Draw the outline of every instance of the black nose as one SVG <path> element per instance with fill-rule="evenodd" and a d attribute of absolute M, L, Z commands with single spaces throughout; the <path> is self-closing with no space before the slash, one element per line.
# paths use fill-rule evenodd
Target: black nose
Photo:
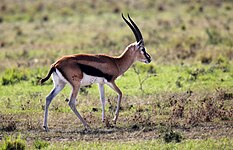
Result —
<path fill-rule="evenodd" d="M 146 58 L 149 64 L 151 61 L 151 57 L 147 52 L 146 54 Z"/>

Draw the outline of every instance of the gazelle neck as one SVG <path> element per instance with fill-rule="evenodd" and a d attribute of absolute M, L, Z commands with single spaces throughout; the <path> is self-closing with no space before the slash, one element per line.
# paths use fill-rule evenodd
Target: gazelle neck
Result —
<path fill-rule="evenodd" d="M 127 71 L 131 66 L 134 62 L 135 61 L 135 57 L 131 55 L 133 54 L 132 53 L 130 49 L 126 49 L 120 56 L 116 58 L 116 64 L 119 70 L 119 73 L 120 75 Z"/>

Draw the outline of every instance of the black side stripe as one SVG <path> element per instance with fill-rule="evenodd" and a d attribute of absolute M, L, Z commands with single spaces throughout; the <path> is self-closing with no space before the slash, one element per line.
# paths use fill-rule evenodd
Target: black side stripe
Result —
<path fill-rule="evenodd" d="M 113 76 L 102 72 L 102 71 L 94 67 L 82 64 L 80 64 L 78 63 L 79 66 L 82 71 L 88 75 L 99 77 L 101 77 L 105 78 L 108 82 L 112 80 Z"/>

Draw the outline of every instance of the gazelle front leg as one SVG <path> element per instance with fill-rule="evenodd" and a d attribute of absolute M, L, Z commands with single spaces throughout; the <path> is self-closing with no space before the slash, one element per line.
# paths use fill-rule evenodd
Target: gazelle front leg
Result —
<path fill-rule="evenodd" d="M 118 96 L 117 106 L 114 119 L 113 118 L 114 124 L 116 124 L 117 118 L 118 120 L 120 106 L 121 102 L 122 94 L 121 90 L 119 89 L 115 83 L 116 82 L 110 82 L 112 83 L 108 83 L 108 84 L 113 90 L 117 92 Z"/>
<path fill-rule="evenodd" d="M 77 112 L 76 105 L 76 99 L 78 92 L 80 88 L 80 85 L 76 86 L 72 86 L 73 90 L 72 88 L 72 91 L 69 102 L 68 103 L 73 112 L 74 112 L 79 119 L 81 121 L 85 128 L 90 128 L 90 127 L 82 117 L 78 111 Z"/>
<path fill-rule="evenodd" d="M 100 99 L 102 106 L 102 122 L 106 121 L 105 120 L 105 95 L 104 88 L 104 84 L 99 83 L 99 87 Z"/>

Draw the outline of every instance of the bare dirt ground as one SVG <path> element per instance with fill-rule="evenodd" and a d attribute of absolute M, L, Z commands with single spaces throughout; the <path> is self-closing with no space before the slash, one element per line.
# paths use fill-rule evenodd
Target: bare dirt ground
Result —
<path fill-rule="evenodd" d="M 125 119 L 120 118 L 118 123 L 115 127 L 110 123 L 106 124 L 100 122 L 101 118 L 96 118 L 96 120 L 99 119 L 99 121 L 94 121 L 96 116 L 95 114 L 92 114 L 92 123 L 89 119 L 89 122 L 92 128 L 87 130 L 83 128 L 82 124 L 76 119 L 74 115 L 70 113 L 69 115 L 59 114 L 56 115 L 52 114 L 51 115 L 53 122 L 50 122 L 50 132 L 45 132 L 42 127 L 42 118 L 38 119 L 31 119 L 30 116 L 22 114 L 20 115 L 1 115 L 1 134 L 0 138 L 2 139 L 4 135 L 9 135 L 21 133 L 22 136 L 28 141 L 32 141 L 38 139 L 42 139 L 48 141 L 100 141 L 132 141 L 149 140 L 162 138 L 169 128 L 165 122 L 156 123 L 156 120 L 145 123 L 141 122 L 141 123 L 130 121 Z M 184 139 L 203 139 L 212 138 L 216 139 L 228 137 L 229 138 L 233 138 L 233 121 L 212 121 L 210 122 L 200 123 L 195 126 L 178 125 L 172 127 L 172 131 L 173 130 L 180 133 Z M 152 120 L 157 118 L 151 118 Z"/>

